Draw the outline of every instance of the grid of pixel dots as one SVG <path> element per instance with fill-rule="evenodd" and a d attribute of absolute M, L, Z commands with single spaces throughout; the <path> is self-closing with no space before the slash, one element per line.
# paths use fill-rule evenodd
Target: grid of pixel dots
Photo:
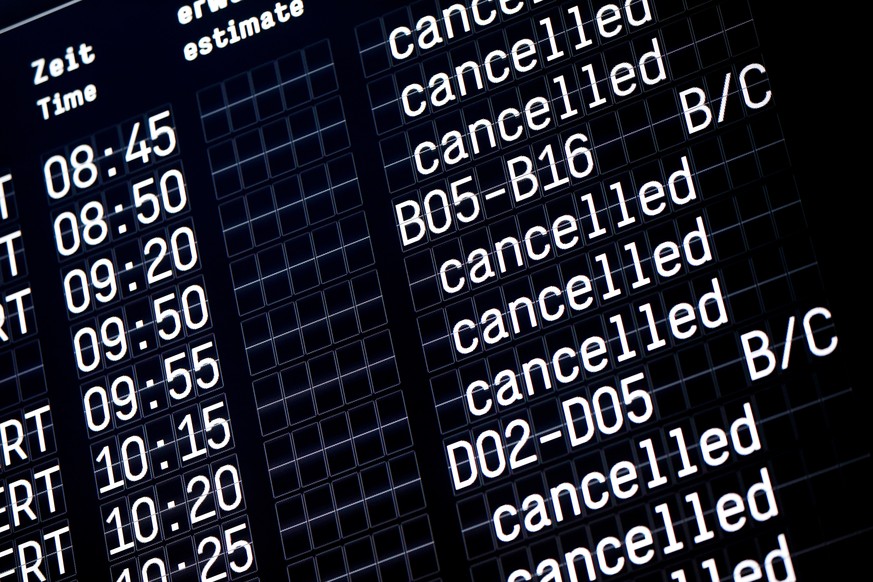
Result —
<path fill-rule="evenodd" d="M 387 576 L 402 572 L 403 579 L 417 579 L 437 571 L 436 556 L 423 494 L 404 398 L 397 388 L 400 382 L 365 213 L 359 210 L 362 200 L 348 135 L 329 44 L 322 41 L 210 88 L 199 94 L 204 133 L 211 142 L 209 155 L 236 300 L 268 467 L 285 559 L 294 562 L 288 569 L 289 579 L 335 580 L 360 578 L 362 572 Z"/>

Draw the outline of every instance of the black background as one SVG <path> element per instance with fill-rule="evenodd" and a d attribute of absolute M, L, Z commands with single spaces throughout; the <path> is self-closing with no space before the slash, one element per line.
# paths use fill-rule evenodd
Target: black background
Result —
<path fill-rule="evenodd" d="M 274 511 L 266 471 L 245 363 L 234 368 L 230 358 L 243 352 L 236 316 L 232 298 L 230 281 L 211 187 L 195 96 L 196 90 L 327 36 L 331 41 L 361 184 L 384 185 L 360 68 L 353 26 L 403 4 L 398 2 L 308 2 L 304 18 L 189 64 L 182 60 L 181 46 L 209 31 L 213 25 L 180 27 L 174 19 L 179 2 L 86 2 L 0 37 L 0 165 L 13 171 L 21 216 L 53 411 L 59 437 L 59 454 L 76 549 L 79 580 L 101 580 L 103 550 L 87 444 L 67 329 L 52 330 L 52 321 L 67 322 L 59 297 L 60 276 L 53 264 L 54 251 L 46 197 L 40 188 L 42 153 L 161 105 L 172 104 L 189 186 L 202 189 L 191 194 L 197 232 L 202 258 L 223 365 L 227 394 L 262 580 L 283 580 L 282 551 L 275 529 Z M 868 366 L 867 331 L 871 322 L 868 285 L 869 273 L 870 191 L 867 134 L 870 119 L 862 86 L 864 19 L 848 4 L 802 8 L 797 3 L 755 1 L 751 3 L 763 55 L 840 340 L 840 355 L 846 376 L 834 381 L 854 387 L 853 418 L 846 418 L 846 437 L 859 439 L 858 448 L 870 451 Z M 421 461 L 440 453 L 433 416 L 420 347 L 394 338 L 410 417 L 422 421 L 413 424 L 425 488 L 431 507 L 452 507 L 452 499 L 441 464 Z M 43 123 L 33 102 L 45 92 L 32 86 L 31 59 L 61 56 L 66 45 L 91 42 L 99 58 L 93 65 L 52 85 L 52 90 L 68 90 L 92 81 L 98 85 L 98 104 Z M 400 265 L 387 191 L 363 191 L 390 320 L 401 322 L 411 313 L 403 270 L 392 271 L 383 265 Z M 839 541 L 801 561 L 799 579 L 847 579 L 864 566 L 872 536 L 868 533 Z M 431 511 L 444 581 L 465 578 L 463 547 L 455 536 L 451 511 Z M 869 482 L 848 483 L 839 498 L 814 510 L 833 512 L 829 519 L 839 522 L 841 512 L 865 512 L 861 521 L 871 527 Z M 0 29 L 50 3 L 6 2 L 0 9 Z M 228 17 L 258 13 L 261 4 L 243 2 L 226 11 Z"/>

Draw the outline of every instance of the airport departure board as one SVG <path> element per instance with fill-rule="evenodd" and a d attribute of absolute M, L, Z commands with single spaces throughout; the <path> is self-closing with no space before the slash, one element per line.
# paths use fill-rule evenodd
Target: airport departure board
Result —
<path fill-rule="evenodd" d="M 869 205 L 866 16 L 858 7 L 738 0 L 289 0 L 70 1 L 5 2 L 0 9 L 0 581 L 163 582 L 277 581 L 570 582 L 771 582 L 868 580 L 873 537 L 871 447 Z"/>

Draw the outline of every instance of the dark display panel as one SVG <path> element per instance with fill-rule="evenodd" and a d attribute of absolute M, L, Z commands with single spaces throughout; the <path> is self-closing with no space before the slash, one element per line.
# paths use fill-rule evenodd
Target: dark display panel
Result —
<path fill-rule="evenodd" d="M 436 1 L 351 3 L 200 0 L 188 3 L 74 1 L 3 6 L 0 39 L 0 579 L 148 581 L 530 580 L 771 581 L 862 579 L 871 535 L 866 333 L 864 188 L 861 17 L 743 0 Z"/>

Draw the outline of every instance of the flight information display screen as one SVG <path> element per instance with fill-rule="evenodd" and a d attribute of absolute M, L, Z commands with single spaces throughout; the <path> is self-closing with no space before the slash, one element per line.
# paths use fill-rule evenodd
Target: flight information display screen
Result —
<path fill-rule="evenodd" d="M 752 0 L 442 0 L 347 2 L 320 0 L 206 0 L 144 1 L 7 2 L 0 9 L 0 581 L 217 582 L 221 581 L 730 582 L 866 579 L 873 536 L 868 334 L 867 189 L 861 16 L 854 11 Z"/>

